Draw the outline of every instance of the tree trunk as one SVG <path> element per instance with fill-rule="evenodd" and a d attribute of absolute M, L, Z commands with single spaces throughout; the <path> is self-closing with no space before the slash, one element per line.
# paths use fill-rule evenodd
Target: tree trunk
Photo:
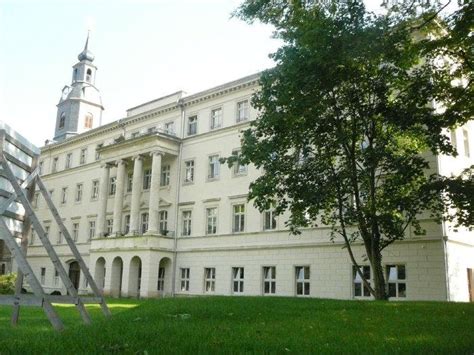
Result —
<path fill-rule="evenodd" d="M 371 264 L 373 270 L 374 290 L 375 292 L 373 297 L 377 300 L 387 300 L 388 298 L 385 281 L 384 272 L 382 264 L 382 254 L 378 250 L 372 255 Z"/>

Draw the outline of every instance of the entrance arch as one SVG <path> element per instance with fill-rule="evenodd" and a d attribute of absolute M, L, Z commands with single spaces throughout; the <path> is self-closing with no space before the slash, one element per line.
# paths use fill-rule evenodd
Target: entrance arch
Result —
<path fill-rule="evenodd" d="M 80 282 L 80 267 L 78 262 L 76 261 L 72 261 L 69 265 L 69 270 L 68 275 L 70 279 L 76 290 L 80 289 L 79 288 Z"/>
<path fill-rule="evenodd" d="M 158 279 L 157 290 L 159 294 L 163 296 L 171 294 L 172 274 L 172 267 L 171 269 L 172 264 L 171 259 L 167 257 L 165 257 L 160 260 L 158 270 Z"/>
<path fill-rule="evenodd" d="M 129 280 L 128 291 L 128 296 L 133 297 L 139 297 L 140 294 L 141 282 L 142 263 L 140 258 L 138 256 L 134 256 L 130 262 Z"/>
<path fill-rule="evenodd" d="M 112 297 L 121 297 L 122 282 L 123 266 L 123 262 L 121 258 L 117 257 L 113 260 L 112 264 L 111 277 L 111 281 L 110 292 Z"/>
<path fill-rule="evenodd" d="M 102 257 L 101 257 L 97 259 L 95 267 L 95 273 L 94 278 L 98 287 L 103 291 L 105 283 L 106 269 L 106 263 L 104 258 Z"/>

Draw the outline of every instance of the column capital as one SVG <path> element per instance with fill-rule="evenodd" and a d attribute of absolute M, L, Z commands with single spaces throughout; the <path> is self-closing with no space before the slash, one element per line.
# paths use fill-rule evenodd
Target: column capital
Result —
<path fill-rule="evenodd" d="M 102 163 L 100 166 L 101 169 L 109 169 L 110 167 L 110 163 Z"/>
<path fill-rule="evenodd" d="M 142 154 L 138 154 L 132 157 L 132 159 L 133 161 L 138 160 L 143 160 L 143 156 Z"/>
<path fill-rule="evenodd" d="M 148 154 L 153 157 L 153 156 L 157 155 L 161 155 L 162 157 L 164 156 L 164 152 L 157 150 L 153 151 Z"/>
<path fill-rule="evenodd" d="M 116 159 L 116 164 L 117 166 L 123 164 L 126 166 L 128 162 L 126 161 L 128 160 L 122 159 L 118 159 L 117 161 Z"/>

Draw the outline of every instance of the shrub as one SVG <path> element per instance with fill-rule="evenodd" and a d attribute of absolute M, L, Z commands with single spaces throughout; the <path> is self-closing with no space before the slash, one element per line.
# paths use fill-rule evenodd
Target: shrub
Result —
<path fill-rule="evenodd" d="M 13 294 L 15 289 L 16 274 L 14 273 L 4 275 L 0 275 L 0 294 Z"/>

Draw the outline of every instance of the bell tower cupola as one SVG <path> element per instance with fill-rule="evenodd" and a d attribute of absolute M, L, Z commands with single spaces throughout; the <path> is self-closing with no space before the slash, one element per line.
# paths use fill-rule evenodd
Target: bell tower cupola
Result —
<path fill-rule="evenodd" d="M 84 48 L 78 56 L 79 62 L 73 66 L 72 79 L 71 85 L 67 85 L 63 88 L 61 97 L 57 107 L 58 108 L 56 122 L 54 140 L 58 142 L 97 127 L 101 125 L 103 107 L 100 92 L 95 85 L 97 68 L 93 63 L 95 58 L 93 54 L 89 49 L 89 33 L 88 33 Z"/>

